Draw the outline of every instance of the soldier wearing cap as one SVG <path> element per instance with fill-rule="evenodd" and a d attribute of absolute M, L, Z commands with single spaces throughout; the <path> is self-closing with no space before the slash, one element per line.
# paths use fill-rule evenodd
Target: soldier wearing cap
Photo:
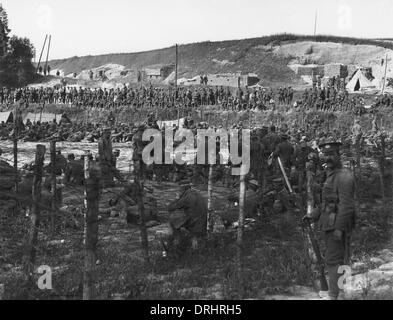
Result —
<path fill-rule="evenodd" d="M 288 176 L 289 176 L 291 169 L 292 162 L 292 158 L 294 153 L 294 148 L 288 140 L 289 140 L 289 136 L 286 134 L 281 134 L 281 138 L 282 142 L 281 142 L 277 145 L 275 150 L 273 154 L 274 157 L 280 157 L 280 158 Z"/>
<path fill-rule="evenodd" d="M 339 269 L 340 265 L 349 265 L 349 239 L 355 225 L 354 178 L 352 171 L 342 167 L 340 156 L 340 149 L 341 143 L 331 139 L 323 142 L 319 147 L 322 153 L 321 159 L 326 165 L 326 173 L 327 177 L 322 190 L 322 205 L 320 209 L 316 209 L 307 217 L 318 221 L 318 225 L 322 228 L 325 236 L 326 250 L 325 256 L 329 278 L 329 295 L 330 299 L 337 300 L 340 290 L 338 283 L 340 278 Z"/>
<path fill-rule="evenodd" d="M 184 210 L 184 217 L 173 219 L 170 222 L 174 240 L 178 236 L 182 228 L 186 229 L 195 238 L 201 238 L 206 235 L 207 227 L 207 200 L 196 190 L 192 188 L 191 180 L 187 179 L 181 183 L 181 192 L 180 197 L 168 206 L 168 211 L 172 212 L 176 210 Z"/>

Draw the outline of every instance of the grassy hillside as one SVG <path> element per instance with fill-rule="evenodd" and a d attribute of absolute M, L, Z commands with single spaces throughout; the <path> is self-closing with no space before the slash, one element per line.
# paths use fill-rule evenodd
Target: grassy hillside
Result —
<path fill-rule="evenodd" d="M 181 45 L 179 47 L 179 70 L 180 76 L 192 76 L 205 73 L 244 72 L 256 72 L 266 84 L 273 83 L 280 83 L 297 82 L 298 78 L 295 74 L 287 65 L 291 57 L 281 57 L 273 54 L 271 47 L 284 42 L 310 41 L 325 42 L 333 42 L 357 45 L 373 45 L 393 49 L 393 43 L 381 40 L 349 38 L 330 36 L 309 36 L 288 34 L 275 35 L 249 39 L 214 42 L 205 42 Z M 127 68 L 137 69 L 158 64 L 169 64 L 175 61 L 175 52 L 174 47 L 170 47 L 146 52 L 111 54 L 95 56 L 75 57 L 59 60 L 50 61 L 52 68 L 62 69 L 67 74 L 101 66 L 108 63 L 115 63 L 123 65 Z"/>

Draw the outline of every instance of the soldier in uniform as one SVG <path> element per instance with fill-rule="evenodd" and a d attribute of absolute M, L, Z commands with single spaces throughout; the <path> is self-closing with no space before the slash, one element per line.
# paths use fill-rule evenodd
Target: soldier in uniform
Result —
<path fill-rule="evenodd" d="M 355 225 L 354 180 L 354 175 L 350 170 L 342 167 L 340 156 L 340 142 L 331 140 L 321 143 L 319 147 L 322 153 L 322 160 L 327 166 L 326 173 L 327 177 L 322 190 L 322 204 L 321 209 L 314 209 L 310 215 L 305 217 L 316 220 L 324 233 L 326 249 L 325 257 L 329 279 L 329 297 L 333 300 L 337 300 L 340 290 L 338 283 L 340 277 L 339 268 L 342 265 L 349 265 L 349 240 Z"/>
<path fill-rule="evenodd" d="M 290 137 L 286 134 L 281 134 L 281 136 L 282 142 L 281 142 L 277 145 L 273 155 L 275 158 L 280 157 L 280 158 L 288 176 L 290 175 L 293 157 L 294 152 L 294 148 L 290 142 L 288 141 Z"/>
<path fill-rule="evenodd" d="M 305 137 L 304 135 L 301 139 L 299 144 L 295 149 L 293 157 L 297 173 L 298 191 L 300 193 L 302 193 L 304 189 L 304 184 L 306 180 L 306 163 L 309 159 L 309 155 L 312 153 L 317 153 L 309 146 L 306 135 Z"/>
<path fill-rule="evenodd" d="M 168 206 L 168 210 L 170 213 L 176 210 L 183 209 L 184 211 L 184 216 L 176 219 L 171 219 L 170 223 L 172 234 L 172 239 L 175 240 L 179 238 L 182 228 L 183 228 L 190 233 L 194 240 L 205 237 L 207 229 L 207 200 L 197 191 L 191 187 L 191 180 L 186 180 L 181 183 L 181 193 L 180 197 Z"/>

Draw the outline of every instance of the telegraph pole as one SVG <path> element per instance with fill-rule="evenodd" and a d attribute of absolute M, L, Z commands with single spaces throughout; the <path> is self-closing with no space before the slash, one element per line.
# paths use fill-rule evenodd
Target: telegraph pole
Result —
<path fill-rule="evenodd" d="M 315 12 L 315 16 L 314 31 L 314 39 L 316 37 L 317 23 L 317 11 Z"/>
<path fill-rule="evenodd" d="M 178 72 L 178 46 L 176 43 L 175 48 L 175 87 L 177 90 L 177 86 Z"/>
<path fill-rule="evenodd" d="M 50 34 L 49 39 L 47 53 L 46 61 L 45 63 L 44 74 L 46 69 L 47 71 L 48 60 L 50 48 L 51 42 L 51 36 Z"/>
<path fill-rule="evenodd" d="M 40 53 L 39 63 L 38 61 L 36 72 L 38 72 L 41 61 L 42 56 L 46 43 L 48 36 L 49 35 L 46 35 L 43 47 L 42 48 L 41 55 Z"/>
<path fill-rule="evenodd" d="M 385 64 L 384 80 L 383 83 L 382 94 L 384 94 L 386 82 L 387 70 L 388 60 L 388 56 L 386 53 Z"/>
<path fill-rule="evenodd" d="M 177 88 L 178 72 L 178 44 L 176 44 L 175 47 L 175 102 L 176 104 L 177 97 L 178 91 L 177 93 L 178 87 Z M 179 126 L 180 128 L 180 106 L 178 106 L 177 115 L 178 128 Z"/>

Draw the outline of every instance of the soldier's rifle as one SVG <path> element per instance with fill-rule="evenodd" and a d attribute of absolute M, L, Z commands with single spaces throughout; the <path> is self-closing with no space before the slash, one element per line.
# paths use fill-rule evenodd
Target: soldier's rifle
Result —
<path fill-rule="evenodd" d="M 325 270 L 324 263 L 318 242 L 316 235 L 311 224 L 310 219 L 302 219 L 302 226 L 303 232 L 308 242 L 310 243 L 316 259 L 316 262 L 319 275 L 320 286 L 322 291 L 328 291 L 328 286 L 325 274 Z M 295 199 L 295 202 L 303 217 L 306 216 L 304 207 L 301 200 L 297 197 L 292 188 L 289 180 L 286 173 L 281 160 L 280 157 L 277 157 L 279 166 L 291 196 Z M 309 258 L 313 261 L 312 257 Z"/>

